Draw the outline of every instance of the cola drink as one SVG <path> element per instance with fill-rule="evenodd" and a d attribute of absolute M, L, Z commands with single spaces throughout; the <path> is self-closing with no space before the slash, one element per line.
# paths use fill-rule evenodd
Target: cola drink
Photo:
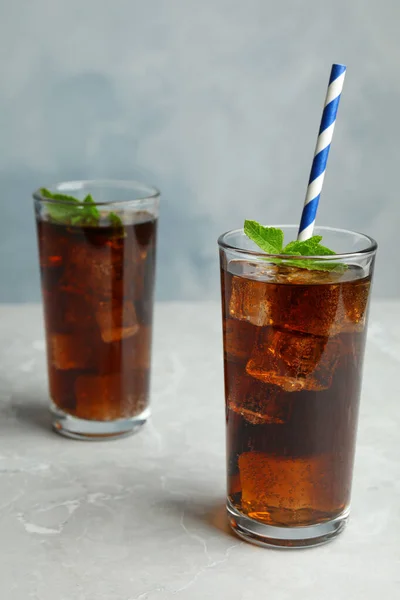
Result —
<path fill-rule="evenodd" d="M 228 508 L 232 526 L 240 534 L 263 541 L 258 529 L 240 518 L 244 515 L 257 523 L 284 529 L 319 525 L 346 516 L 349 508 L 367 319 L 371 273 L 356 265 L 349 265 L 344 269 L 321 271 L 234 258 L 226 249 L 221 249 L 221 276 L 227 441 Z M 277 545 L 290 545 L 297 535 L 276 534 L 285 539 Z"/>
<path fill-rule="evenodd" d="M 145 210 L 131 213 L 128 221 L 114 225 L 78 226 L 53 222 L 46 218 L 38 218 L 37 222 L 43 299 L 47 342 L 49 385 L 54 412 L 94 423 L 126 422 L 146 413 L 148 407 L 156 240 L 156 217 Z M 122 426 L 113 428 L 87 428 L 83 434 L 114 435 L 130 428 Z"/>

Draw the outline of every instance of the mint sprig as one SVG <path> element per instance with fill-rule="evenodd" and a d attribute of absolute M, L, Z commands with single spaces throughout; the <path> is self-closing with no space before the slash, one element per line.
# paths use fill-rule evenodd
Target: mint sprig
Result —
<path fill-rule="evenodd" d="M 244 231 L 246 235 L 268 254 L 281 254 L 283 245 L 284 234 L 281 229 L 270 227 L 265 227 L 255 221 L 246 220 L 244 223 Z"/>
<path fill-rule="evenodd" d="M 47 203 L 47 213 L 51 220 L 57 223 L 81 227 L 88 226 L 96 227 L 99 226 L 101 215 L 90 193 L 81 201 L 74 197 L 58 193 L 53 193 L 45 188 L 41 188 L 40 192 L 43 197 L 56 201 Z M 116 214 L 112 212 L 107 215 L 108 220 L 112 226 L 120 228 L 123 226 L 120 217 Z"/>
<path fill-rule="evenodd" d="M 294 256 L 322 256 L 335 255 L 335 252 L 321 244 L 322 236 L 313 236 L 306 240 L 302 241 L 294 240 L 283 247 L 284 234 L 282 230 L 274 227 L 265 227 L 254 221 L 246 220 L 244 223 L 244 231 L 247 236 L 267 254 L 272 254 Z M 277 264 L 284 262 L 285 265 L 293 266 L 310 270 L 335 271 L 342 271 L 346 269 L 346 264 L 324 261 L 312 260 L 308 259 L 303 261 L 298 259 L 292 261 L 279 259 L 268 259 Z"/>
<path fill-rule="evenodd" d="M 334 255 L 335 252 L 326 247 L 321 244 L 322 236 L 313 236 L 308 239 L 303 241 L 299 241 L 295 240 L 286 245 L 282 252 L 285 254 L 309 256 L 317 256 Z"/>
<path fill-rule="evenodd" d="M 110 222 L 113 227 L 122 227 L 122 223 L 121 219 L 116 213 L 112 212 L 111 211 L 108 215 L 108 218 Z"/>

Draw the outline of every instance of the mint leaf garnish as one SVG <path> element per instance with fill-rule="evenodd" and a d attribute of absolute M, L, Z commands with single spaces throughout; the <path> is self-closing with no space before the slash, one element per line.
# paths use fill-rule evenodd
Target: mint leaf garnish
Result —
<path fill-rule="evenodd" d="M 53 193 L 44 187 L 40 191 L 42 197 L 57 201 L 47 203 L 47 212 L 52 221 L 59 223 L 75 226 L 90 226 L 94 227 L 99 226 L 101 215 L 90 193 L 81 201 L 71 196 L 58 193 Z M 119 216 L 114 212 L 110 212 L 107 217 L 112 226 L 118 228 L 123 228 L 122 222 Z"/>
<path fill-rule="evenodd" d="M 108 218 L 110 222 L 113 227 L 121 227 L 123 226 L 121 218 L 115 213 L 114 212 L 110 212 L 108 215 Z"/>
<path fill-rule="evenodd" d="M 301 241 L 293 241 L 288 244 L 285 247 L 282 252 L 285 254 L 297 254 L 305 256 L 311 256 L 334 255 L 335 252 L 326 247 L 321 244 L 322 236 L 313 236 L 307 240 Z"/>
<path fill-rule="evenodd" d="M 244 231 L 247 236 L 259 246 L 262 250 L 268 254 L 276 254 L 292 256 L 322 256 L 335 255 L 335 252 L 321 244 L 322 236 L 313 236 L 307 240 L 301 241 L 294 240 L 283 247 L 284 232 L 280 229 L 269 227 L 265 227 L 254 221 L 250 221 L 246 220 L 244 224 Z M 334 271 L 343 271 L 348 267 L 344 264 L 325 261 L 312 260 L 308 259 L 303 261 L 297 259 L 292 261 L 285 260 L 284 264 L 290 266 L 311 270 Z M 282 263 L 282 259 L 268 259 L 277 264 Z"/>
<path fill-rule="evenodd" d="M 100 214 L 91 195 L 89 194 L 84 198 L 83 203 L 83 208 L 78 204 L 79 215 L 83 224 L 95 226 L 98 225 Z"/>
<path fill-rule="evenodd" d="M 269 254 L 280 254 L 282 250 L 284 234 L 282 230 L 271 227 L 265 227 L 254 221 L 246 220 L 244 223 L 244 230 L 245 234 L 259 246 L 264 251 Z"/>
<path fill-rule="evenodd" d="M 99 222 L 100 214 L 91 195 L 88 195 L 81 201 L 71 196 L 58 193 L 53 193 L 43 187 L 40 191 L 43 197 L 56 201 L 47 203 L 47 212 L 53 222 L 77 226 L 97 226 Z"/>

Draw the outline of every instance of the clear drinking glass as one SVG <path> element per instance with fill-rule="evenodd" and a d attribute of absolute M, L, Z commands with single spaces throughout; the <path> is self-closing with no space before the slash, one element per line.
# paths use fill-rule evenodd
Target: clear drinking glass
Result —
<path fill-rule="evenodd" d="M 61 434 L 78 439 L 112 438 L 128 434 L 144 424 L 149 415 L 149 390 L 157 223 L 160 195 L 158 190 L 138 182 L 124 181 L 74 181 L 51 186 L 52 199 L 41 189 L 34 193 L 47 346 L 49 385 L 54 428 Z M 82 204 L 71 204 L 65 196 L 87 201 Z"/>
<path fill-rule="evenodd" d="M 323 236 L 323 244 L 339 253 L 333 256 L 309 257 L 268 256 L 260 252 L 241 230 L 228 232 L 219 238 L 222 300 L 227 439 L 228 514 L 231 526 L 237 534 L 251 542 L 266 545 L 293 547 L 312 546 L 323 543 L 336 536 L 345 526 L 348 517 L 370 290 L 377 244 L 364 234 L 318 226 L 314 234 Z M 285 243 L 296 238 L 297 226 L 278 226 L 285 231 Z M 306 264 L 318 268 L 314 270 L 302 268 Z"/>

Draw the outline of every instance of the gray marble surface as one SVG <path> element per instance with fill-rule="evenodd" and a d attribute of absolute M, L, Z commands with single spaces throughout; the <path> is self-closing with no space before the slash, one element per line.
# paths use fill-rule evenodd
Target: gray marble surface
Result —
<path fill-rule="evenodd" d="M 393 599 L 400 595 L 400 469 L 399 442 L 400 420 L 400 302 L 378 302 L 372 307 L 360 419 L 351 520 L 345 532 L 334 543 L 314 549 L 294 551 L 264 550 L 241 541 L 229 533 L 224 514 L 225 470 L 221 335 L 218 304 L 158 304 L 156 314 L 152 405 L 154 417 L 137 436 L 113 442 L 84 443 L 65 439 L 51 432 L 46 402 L 45 354 L 40 306 L 0 306 L 0 598 L 6 600 L 168 600 L 173 598 L 250 600 L 269 597 L 278 600 L 295 598 L 364 600 L 382 597 Z"/>

